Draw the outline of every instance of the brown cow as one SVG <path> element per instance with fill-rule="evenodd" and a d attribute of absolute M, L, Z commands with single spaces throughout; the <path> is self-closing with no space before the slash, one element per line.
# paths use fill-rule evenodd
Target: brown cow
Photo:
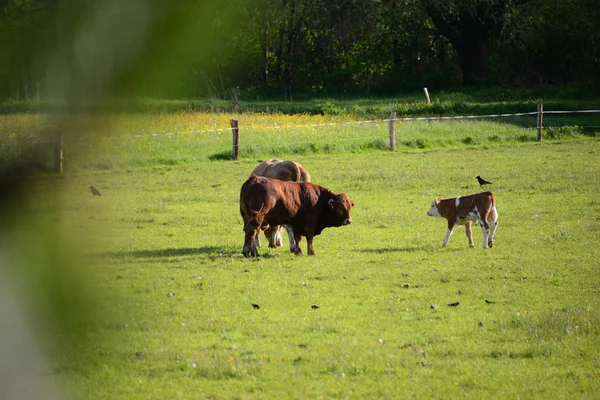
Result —
<path fill-rule="evenodd" d="M 494 235 L 498 224 L 498 214 L 496 208 L 495 198 L 492 192 L 485 192 L 467 196 L 445 199 L 441 200 L 437 198 L 433 201 L 427 214 L 430 216 L 447 218 L 448 226 L 446 236 L 442 244 L 443 248 L 447 245 L 455 225 L 465 225 L 466 232 L 469 242 L 469 247 L 474 247 L 472 237 L 471 226 L 474 221 L 481 225 L 483 234 L 483 248 L 492 247 Z"/>
<path fill-rule="evenodd" d="M 256 246 L 256 238 L 263 223 L 271 225 L 279 225 L 288 224 L 292 227 L 296 244 L 295 254 L 302 254 L 300 243 L 301 237 L 305 236 L 307 241 L 308 255 L 314 255 L 313 238 L 318 235 L 326 228 L 347 225 L 352 222 L 350 211 L 354 204 L 344 193 L 336 194 L 321 186 L 306 182 L 286 182 L 274 179 L 252 175 L 242 186 L 240 194 L 240 211 L 244 221 L 245 242 L 242 254 L 246 257 L 259 255 Z"/>
<path fill-rule="evenodd" d="M 263 176 L 284 181 L 301 181 L 310 182 L 311 178 L 309 173 L 302 165 L 297 162 L 289 160 L 271 159 L 260 164 L 252 171 L 251 175 Z M 282 245 L 282 231 L 281 226 L 269 226 L 264 231 L 265 235 L 269 241 L 269 247 L 274 248 Z M 289 240 L 291 253 L 296 251 L 296 245 L 293 232 L 291 226 L 285 225 Z M 257 246 L 259 244 L 257 235 Z"/>

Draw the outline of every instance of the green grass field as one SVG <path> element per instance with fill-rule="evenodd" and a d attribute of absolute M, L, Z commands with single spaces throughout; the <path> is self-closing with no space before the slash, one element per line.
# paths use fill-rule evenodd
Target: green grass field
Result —
<path fill-rule="evenodd" d="M 40 177 L 30 203 L 43 227 L 33 242 L 45 232 L 61 243 L 69 261 L 66 267 L 47 276 L 73 271 L 66 282 L 76 282 L 70 294 L 79 308 L 60 342 L 47 346 L 53 376 L 73 399 L 138 399 L 429 398 L 596 398 L 600 392 L 600 246 L 600 218 L 598 194 L 600 143 L 596 138 L 536 143 L 508 143 L 492 146 L 436 148 L 430 150 L 345 152 L 337 154 L 298 154 L 293 157 L 310 171 L 314 182 L 347 195 L 355 202 L 352 226 L 327 229 L 315 239 L 316 256 L 294 256 L 285 248 L 273 249 L 262 247 L 260 259 L 244 259 L 242 223 L 238 207 L 239 188 L 259 160 L 248 156 L 239 161 L 211 161 L 205 158 L 178 165 L 71 172 L 62 177 Z M 474 229 L 475 248 L 469 248 L 463 228 L 456 230 L 447 248 L 441 248 L 446 222 L 425 215 L 433 198 L 477 193 L 476 174 L 492 181 L 500 217 L 494 249 L 481 249 L 481 230 Z M 97 186 L 103 196 L 93 198 L 87 186 Z"/>

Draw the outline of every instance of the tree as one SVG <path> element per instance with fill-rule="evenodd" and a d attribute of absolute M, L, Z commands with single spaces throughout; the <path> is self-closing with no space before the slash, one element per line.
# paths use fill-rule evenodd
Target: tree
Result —
<path fill-rule="evenodd" d="M 470 86 L 475 78 L 484 76 L 484 52 L 486 44 L 493 38 L 498 36 L 510 11 L 518 0 L 422 0 L 424 8 L 436 28 L 451 44 L 458 56 L 464 84 Z"/>

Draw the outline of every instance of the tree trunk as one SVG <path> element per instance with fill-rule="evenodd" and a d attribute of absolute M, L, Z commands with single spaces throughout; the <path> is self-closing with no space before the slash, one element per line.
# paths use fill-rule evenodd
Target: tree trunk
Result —
<path fill-rule="evenodd" d="M 483 76 L 483 45 L 477 41 L 461 41 L 461 43 L 451 43 L 457 53 L 459 59 L 459 63 L 462 73 L 462 81 L 464 85 L 473 85 L 473 78 L 475 78 Z"/>

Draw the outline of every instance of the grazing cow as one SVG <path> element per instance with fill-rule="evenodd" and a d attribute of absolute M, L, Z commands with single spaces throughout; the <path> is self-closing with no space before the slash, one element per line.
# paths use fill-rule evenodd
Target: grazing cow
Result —
<path fill-rule="evenodd" d="M 347 225 L 352 222 L 350 212 L 354 204 L 344 193 L 336 194 L 321 186 L 306 182 L 287 182 L 265 177 L 253 175 L 242 185 L 240 196 L 240 210 L 244 223 L 245 241 L 242 254 L 246 257 L 259 255 L 256 248 L 256 240 L 261 226 L 265 223 L 273 226 L 287 224 L 291 225 L 296 243 L 295 254 L 301 255 L 300 241 L 302 236 L 306 237 L 309 255 L 314 255 L 313 238 L 318 235 L 326 228 Z"/>
<path fill-rule="evenodd" d="M 284 181 L 298 181 L 311 182 L 310 173 L 300 164 L 294 161 L 288 160 L 271 159 L 260 164 L 252 171 L 251 175 L 262 176 L 277 179 Z M 282 245 L 282 226 L 269 226 L 264 231 L 265 235 L 269 241 L 269 247 L 274 248 Z M 296 251 L 296 245 L 292 229 L 290 225 L 285 225 L 289 240 L 291 253 Z M 258 240 L 257 236 L 257 245 L 259 245 Z"/>
<path fill-rule="evenodd" d="M 447 218 L 448 226 L 446 236 L 442 244 L 443 248 L 447 245 L 455 225 L 465 225 L 466 232 L 469 242 L 469 247 L 474 247 L 472 238 L 471 225 L 474 221 L 481 225 L 483 234 L 483 248 L 492 247 L 494 235 L 498 224 L 498 213 L 496 209 L 496 203 L 493 193 L 488 191 L 472 195 L 440 200 L 438 197 L 433 201 L 427 214 L 430 216 Z"/>

